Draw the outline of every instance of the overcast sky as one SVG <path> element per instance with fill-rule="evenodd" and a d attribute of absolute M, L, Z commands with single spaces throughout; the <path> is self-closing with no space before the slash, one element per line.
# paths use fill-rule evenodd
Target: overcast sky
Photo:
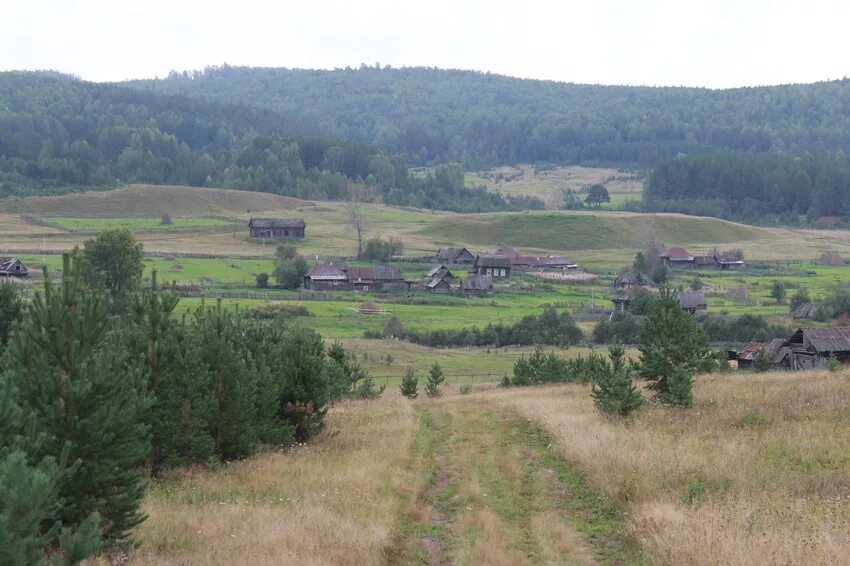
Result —
<path fill-rule="evenodd" d="M 56 69 L 97 81 L 164 76 L 171 70 L 197 69 L 219 64 L 313 68 L 330 68 L 371 64 L 472 69 L 521 77 L 585 83 L 724 87 L 838 79 L 848 74 L 850 1 L 684 0 L 619 1 L 605 0 L 560 1 L 440 0 L 413 1 L 331 0 L 261 2 L 254 0 L 0 0 L 0 69 Z"/>

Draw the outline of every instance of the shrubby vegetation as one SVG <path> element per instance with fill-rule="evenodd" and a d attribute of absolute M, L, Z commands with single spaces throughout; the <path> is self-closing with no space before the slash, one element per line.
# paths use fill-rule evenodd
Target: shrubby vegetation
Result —
<path fill-rule="evenodd" d="M 681 212 L 761 223 L 798 224 L 802 216 L 810 220 L 823 216 L 845 216 L 850 209 L 850 160 L 840 151 L 836 156 L 796 157 L 778 154 L 762 155 L 728 154 L 680 156 L 659 164 L 648 177 L 643 200 L 646 210 Z M 832 154 L 841 148 L 832 148 Z"/>
<path fill-rule="evenodd" d="M 568 346 L 578 343 L 583 337 L 583 333 L 569 314 L 565 312 L 560 313 L 552 308 L 548 308 L 538 315 L 527 315 L 512 325 L 497 324 L 488 326 L 482 329 L 476 326 L 469 328 L 426 331 L 409 330 L 399 326 L 393 329 L 392 337 L 431 347 L 456 346 L 500 347 L 510 345 L 545 345 Z M 383 338 L 383 333 L 368 331 L 363 334 L 367 338 Z"/>
<path fill-rule="evenodd" d="M 381 393 L 353 357 L 337 344 L 327 350 L 315 331 L 254 322 L 217 306 L 203 306 L 188 317 L 172 316 L 179 299 L 157 291 L 155 273 L 150 290 L 127 294 L 127 313 L 119 317 L 108 314 L 112 297 L 101 287 L 87 287 L 81 277 L 87 261 L 66 256 L 61 285 L 48 281 L 12 330 L 0 366 L 0 501 L 0 541 L 11 531 L 14 540 L 3 551 L 16 563 L 30 563 L 50 554 L 60 563 L 74 563 L 104 545 L 124 544 L 143 517 L 138 508 L 145 491 L 145 470 L 158 471 L 174 465 L 211 464 L 252 454 L 265 445 L 281 445 L 309 439 L 323 424 L 328 404 L 342 397 L 374 397 Z"/>
<path fill-rule="evenodd" d="M 394 256 L 402 255 L 404 250 L 404 243 L 400 240 L 396 238 L 389 238 L 385 240 L 379 237 L 375 237 L 366 241 L 363 253 L 364 258 L 372 261 L 387 262 Z"/>

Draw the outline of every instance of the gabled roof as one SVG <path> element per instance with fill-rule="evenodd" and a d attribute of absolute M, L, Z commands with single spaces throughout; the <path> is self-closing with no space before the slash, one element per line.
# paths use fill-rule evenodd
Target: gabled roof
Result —
<path fill-rule="evenodd" d="M 470 251 L 464 247 L 450 247 L 452 248 L 440 249 L 435 256 L 438 261 L 444 261 L 450 263 L 455 263 L 461 256 L 465 256 L 469 258 L 474 258 Z"/>
<path fill-rule="evenodd" d="M 653 282 L 643 273 L 632 269 L 623 269 L 613 283 L 616 289 L 627 285 L 632 286 L 644 286 L 649 287 L 654 286 Z"/>
<path fill-rule="evenodd" d="M 305 228 L 306 226 L 304 219 L 300 218 L 251 218 L 249 222 L 249 227 L 254 228 Z"/>
<path fill-rule="evenodd" d="M 482 291 L 487 291 L 493 289 L 493 276 L 473 274 L 461 280 L 461 288 L 465 291 L 473 291 L 477 290 Z"/>
<path fill-rule="evenodd" d="M 672 261 L 693 261 L 695 257 L 682 247 L 671 247 L 666 250 L 661 256 L 661 257 L 669 259 Z"/>
<path fill-rule="evenodd" d="M 515 258 L 520 257 L 520 255 L 513 247 L 503 246 L 505 247 L 500 247 L 494 251 L 492 255 L 503 255 L 508 257 L 512 259 Z"/>
<path fill-rule="evenodd" d="M 482 254 L 477 256 L 475 262 L 475 266 L 488 267 L 511 268 L 511 259 L 504 255 Z"/>
<path fill-rule="evenodd" d="M 397 268 L 393 266 L 375 266 L 373 267 L 352 267 L 348 268 L 348 277 L 352 282 L 363 281 L 396 281 L 403 280 L 402 272 Z"/>
<path fill-rule="evenodd" d="M 820 353 L 841 352 L 850 351 L 850 327 L 834 327 L 830 328 L 800 328 L 786 343 L 802 343 L 804 338 L 809 342 L 814 350 Z"/>
<path fill-rule="evenodd" d="M 817 312 L 817 306 L 813 303 L 805 303 L 801 305 L 793 312 L 792 317 L 794 319 L 807 319 L 814 318 Z"/>
<path fill-rule="evenodd" d="M 441 277 L 433 277 L 425 286 L 430 289 L 434 289 L 444 283 L 446 286 L 450 286 L 449 282 L 445 279 Z"/>
<path fill-rule="evenodd" d="M 449 269 L 444 265 L 440 264 L 440 265 L 435 266 L 427 272 L 426 277 L 434 277 L 441 273 L 446 274 L 450 273 Z"/>
<path fill-rule="evenodd" d="M 715 257 L 718 263 L 725 264 L 737 264 L 739 265 L 745 263 L 734 252 L 728 251 L 724 251 L 719 253 L 715 253 Z"/>
<path fill-rule="evenodd" d="M 28 270 L 24 264 L 14 257 L 0 257 L 0 272 L 9 272 L 17 275 L 28 274 Z M 15 266 L 19 266 L 19 269 L 15 270 Z"/>
<path fill-rule="evenodd" d="M 698 308 L 703 306 L 707 306 L 707 302 L 704 293 L 693 291 L 681 291 L 679 298 L 682 308 L 687 309 Z"/>
<path fill-rule="evenodd" d="M 318 264 L 311 267 L 305 276 L 315 280 L 348 280 L 348 275 L 342 266 L 335 264 Z"/>

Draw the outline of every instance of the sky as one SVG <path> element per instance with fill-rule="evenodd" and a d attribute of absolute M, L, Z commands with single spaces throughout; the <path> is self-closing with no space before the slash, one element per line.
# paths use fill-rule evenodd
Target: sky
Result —
<path fill-rule="evenodd" d="M 282 0 L 265 2 L 253 0 L 0 0 L 0 69 L 55 69 L 97 82 L 164 76 L 171 70 L 201 69 L 212 64 L 330 69 L 358 65 L 425 66 L 486 71 L 518 77 L 580 83 L 725 87 L 808 82 L 841 78 L 848 74 L 850 1 L 679 0 L 487 1 Z"/>

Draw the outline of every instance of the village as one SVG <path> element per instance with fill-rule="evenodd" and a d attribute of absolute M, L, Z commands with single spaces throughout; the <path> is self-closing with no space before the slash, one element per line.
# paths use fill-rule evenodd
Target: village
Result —
<path fill-rule="evenodd" d="M 460 246 L 439 248 L 432 255 L 392 257 L 388 262 L 365 262 L 355 257 L 321 261 L 317 255 L 302 275 L 302 286 L 296 298 L 317 304 L 323 300 L 353 299 L 358 293 L 370 298 L 362 306 L 350 308 L 358 313 L 390 316 L 392 311 L 413 298 L 420 303 L 439 302 L 439 297 L 457 297 L 473 301 L 487 298 L 491 305 L 494 297 L 511 304 L 516 293 L 539 294 L 535 289 L 551 288 L 583 300 L 557 301 L 569 306 L 571 314 L 583 324 L 615 319 L 620 313 L 644 312 L 633 307 L 644 298 L 657 296 L 659 290 L 658 273 L 629 266 L 618 269 L 589 270 L 556 253 L 528 254 L 506 244 L 487 251 L 479 251 Z M 708 312 L 713 303 L 717 311 L 724 313 L 753 304 L 746 286 L 725 289 L 717 285 L 751 273 L 738 251 L 711 248 L 700 256 L 680 246 L 657 244 L 655 253 L 664 279 L 676 287 L 681 308 L 692 315 Z M 772 368 L 794 370 L 825 366 L 831 358 L 850 363 L 850 340 L 845 328 L 823 328 L 816 322 L 817 304 L 809 300 L 796 306 L 788 317 L 792 321 L 814 321 L 819 327 L 798 326 L 796 332 L 764 342 L 745 342 L 730 350 L 728 358 L 742 369 L 751 368 L 758 355 L 769 357 Z M 307 222 L 302 218 L 282 218 L 252 217 L 247 222 L 247 238 L 272 243 L 291 242 L 297 245 L 309 240 Z M 178 273 L 170 289 L 185 297 L 250 296 L 251 290 L 239 291 L 231 283 L 222 289 L 213 279 L 202 277 L 200 281 L 178 280 L 180 265 L 172 259 L 170 271 Z M 40 269 L 32 270 L 19 256 L 0 257 L 0 277 L 26 281 L 32 274 L 40 275 Z M 821 266 L 836 267 L 846 265 L 839 252 L 827 251 L 811 263 Z M 288 299 L 288 294 L 268 289 L 270 299 Z M 379 323 L 362 320 L 360 324 L 368 330 Z M 694 285 L 701 277 L 712 284 Z M 62 270 L 55 270 L 54 276 L 59 277 Z M 598 285 L 608 285 L 608 292 Z M 512 308 L 518 315 L 522 308 Z"/>

